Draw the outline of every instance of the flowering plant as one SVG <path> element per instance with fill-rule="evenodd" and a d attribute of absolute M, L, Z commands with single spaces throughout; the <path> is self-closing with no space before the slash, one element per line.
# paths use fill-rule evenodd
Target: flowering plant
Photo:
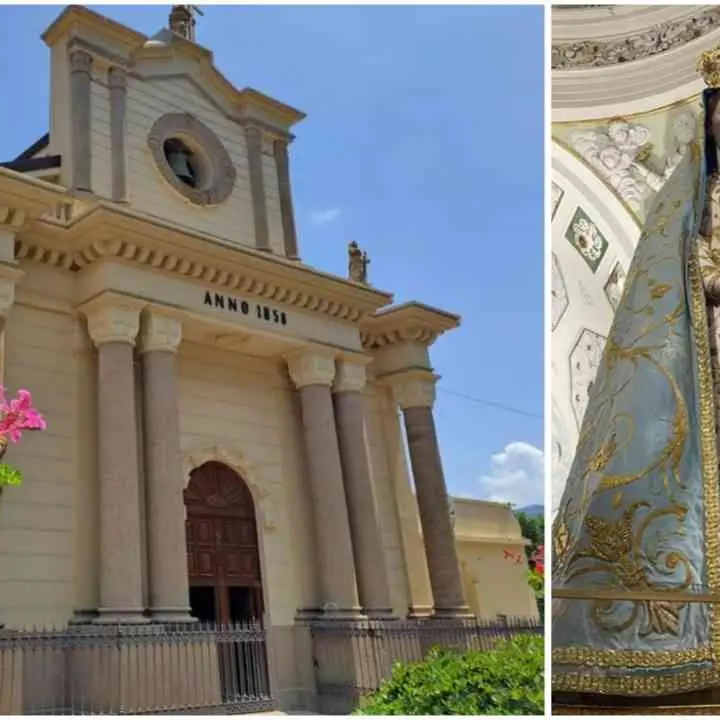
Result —
<path fill-rule="evenodd" d="M 527 572 L 528 583 L 535 593 L 537 597 L 542 597 L 544 592 L 544 545 L 539 545 L 536 551 L 531 555 L 529 563 L 530 566 Z M 523 554 L 514 551 L 505 549 L 504 554 L 505 559 L 515 564 L 519 565 L 523 563 Z"/>
<path fill-rule="evenodd" d="M 544 593 L 544 545 L 539 545 L 537 549 L 532 555 L 530 559 L 531 567 L 529 571 L 529 583 L 538 597 L 542 597 Z"/>
<path fill-rule="evenodd" d="M 26 390 L 19 390 L 16 397 L 8 401 L 6 397 L 4 388 L 0 384 L 0 459 L 5 455 L 9 442 L 18 443 L 24 431 L 46 430 L 46 422 L 42 416 L 32 405 L 32 397 L 30 392 Z M 0 494 L 5 485 L 20 485 L 22 481 L 22 475 L 20 471 L 4 463 L 0 463 Z"/>

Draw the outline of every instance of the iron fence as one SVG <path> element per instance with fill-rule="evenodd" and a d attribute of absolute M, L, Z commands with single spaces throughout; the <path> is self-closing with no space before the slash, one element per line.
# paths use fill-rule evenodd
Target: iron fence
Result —
<path fill-rule="evenodd" d="M 225 714 L 273 710 L 279 706 L 270 685 L 268 634 L 261 624 L 238 624 L 223 626 L 196 623 L 179 625 L 141 625 L 129 626 L 79 625 L 60 630 L 0 631 L 0 714 L 51 715 L 97 714 Z M 488 621 L 473 618 L 458 620 L 423 619 L 346 621 L 313 619 L 288 629 L 295 641 L 275 638 L 272 655 L 282 667 L 298 663 L 311 674 L 307 707 L 294 709 L 336 714 L 348 713 L 356 707 L 363 695 L 376 691 L 391 674 L 395 662 L 420 662 L 434 646 L 490 651 L 498 641 L 520 633 L 542 633 L 542 627 L 530 620 L 505 618 Z M 288 691 L 281 678 L 278 692 Z"/>
<path fill-rule="evenodd" d="M 272 709 L 274 705 L 269 682 L 265 630 L 258 624 L 211 625 L 194 623 L 175 626 L 163 625 L 113 626 L 93 625 L 48 631 L 0 631 L 0 714 L 23 714 L 28 715 L 210 713 L 256 712 Z"/>
<path fill-rule="evenodd" d="M 535 620 L 502 616 L 491 621 L 477 618 L 444 620 L 439 619 L 375 620 L 355 622 L 341 621 L 314 621 L 310 627 L 313 644 L 313 655 L 319 703 L 322 712 L 337 714 L 349 712 L 358 705 L 362 697 L 375 691 L 390 677 L 394 665 L 398 662 L 406 663 L 419 662 L 435 647 L 488 651 L 494 648 L 500 641 L 509 639 L 519 633 L 543 634 L 543 627 Z"/>

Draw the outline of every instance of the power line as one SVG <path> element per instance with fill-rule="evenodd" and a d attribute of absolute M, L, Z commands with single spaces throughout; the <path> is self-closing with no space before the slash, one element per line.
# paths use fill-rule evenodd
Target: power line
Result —
<path fill-rule="evenodd" d="M 542 420 L 544 419 L 542 415 L 500 403 L 479 398 L 447 389 L 442 387 L 437 387 L 438 391 L 486 406 L 491 407 L 515 414 Z"/>

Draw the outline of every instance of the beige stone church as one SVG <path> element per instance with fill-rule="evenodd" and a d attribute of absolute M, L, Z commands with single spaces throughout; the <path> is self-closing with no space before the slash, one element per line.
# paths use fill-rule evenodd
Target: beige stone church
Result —
<path fill-rule="evenodd" d="M 168 27 L 149 38 L 83 7 L 67 7 L 43 35 L 52 59 L 49 133 L 0 169 L 0 311 L 3 323 L 2 374 L 8 389 L 29 388 L 49 427 L 10 447 L 6 460 L 24 471 L 24 486 L 5 489 L 0 499 L 0 620 L 7 628 L 118 625 L 260 622 L 271 631 L 318 619 L 507 616 L 538 618 L 523 568 L 504 561 L 504 549 L 522 550 L 524 540 L 508 506 L 448 499 L 433 417 L 436 381 L 428 349 L 442 334 L 459 326 L 457 315 L 416 302 L 393 305 L 391 295 L 368 285 L 366 259 L 356 246 L 349 251 L 349 280 L 303 264 L 293 214 L 288 149 L 303 113 L 252 89 L 237 90 L 213 65 L 212 53 L 196 43 L 189 6 L 175 6 Z M 289 632 L 268 660 L 285 668 L 272 673 L 280 697 L 299 683 L 292 664 L 303 664 Z"/>

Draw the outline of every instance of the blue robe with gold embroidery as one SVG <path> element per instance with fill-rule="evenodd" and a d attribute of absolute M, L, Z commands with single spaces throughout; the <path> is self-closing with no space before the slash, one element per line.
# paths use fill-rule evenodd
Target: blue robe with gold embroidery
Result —
<path fill-rule="evenodd" d="M 694 144 L 658 194 L 649 213 L 631 265 L 584 418 L 575 457 L 553 529 L 553 690 L 641 697 L 676 694 L 720 685 L 720 493 L 708 317 L 698 258 L 698 240 L 706 204 L 707 180 L 717 168 L 715 144 L 707 137 Z"/>

